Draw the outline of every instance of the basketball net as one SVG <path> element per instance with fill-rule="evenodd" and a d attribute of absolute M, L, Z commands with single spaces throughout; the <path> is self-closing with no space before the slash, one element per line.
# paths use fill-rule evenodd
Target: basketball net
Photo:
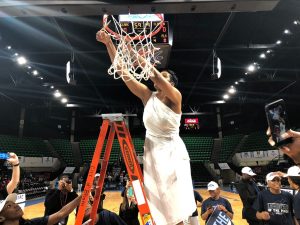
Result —
<path fill-rule="evenodd" d="M 114 79 L 124 78 L 127 74 L 122 71 L 127 70 L 131 76 L 123 80 L 133 79 L 134 78 L 139 81 L 143 80 L 148 80 L 153 70 L 153 66 L 160 64 L 159 58 L 162 58 L 159 54 L 159 49 L 153 45 L 151 37 L 159 32 L 163 25 L 163 19 L 160 14 L 156 14 L 161 22 L 147 21 L 138 22 L 142 25 L 138 27 L 134 26 L 134 21 L 128 21 L 130 27 L 127 31 L 122 28 L 121 22 L 114 18 L 114 16 L 109 16 L 110 20 L 108 22 L 108 16 L 106 15 L 103 16 L 103 25 L 108 34 L 117 42 L 116 54 L 114 60 L 112 64 L 108 70 L 108 74 L 114 76 Z M 108 25 L 113 22 L 114 26 L 114 31 Z M 139 57 L 143 57 L 147 63 L 142 62 Z"/>

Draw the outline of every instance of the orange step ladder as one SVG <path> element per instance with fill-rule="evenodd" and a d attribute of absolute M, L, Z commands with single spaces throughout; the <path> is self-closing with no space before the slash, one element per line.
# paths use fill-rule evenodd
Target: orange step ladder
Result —
<path fill-rule="evenodd" d="M 90 193 L 93 185 L 94 177 L 96 173 L 105 139 L 109 129 L 109 134 L 101 167 L 99 180 L 97 185 L 91 212 L 89 225 L 94 225 L 97 213 L 97 211 L 103 186 L 110 155 L 114 138 L 116 133 L 118 139 L 123 157 L 129 177 L 132 182 L 132 184 L 140 215 L 143 223 L 143 225 L 153 225 L 155 224 L 151 215 L 149 207 L 147 202 L 143 184 L 143 175 L 137 159 L 133 143 L 128 129 L 124 120 L 124 114 L 101 114 L 103 121 L 92 160 L 86 182 L 77 214 L 75 225 L 82 225 L 82 223 L 89 198 Z"/>

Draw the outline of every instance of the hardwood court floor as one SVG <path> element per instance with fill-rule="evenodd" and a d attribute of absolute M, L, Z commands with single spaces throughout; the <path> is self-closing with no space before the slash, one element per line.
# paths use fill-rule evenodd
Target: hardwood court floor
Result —
<path fill-rule="evenodd" d="M 246 221 L 242 219 L 242 203 L 240 199 L 238 194 L 223 191 L 221 195 L 229 200 L 232 206 L 234 213 L 234 217 L 233 221 L 235 225 L 247 225 Z M 104 202 L 104 208 L 114 212 L 118 214 L 119 206 L 121 202 L 122 201 L 120 192 L 105 192 L 106 196 L 106 198 Z M 43 216 L 44 208 L 44 207 L 43 203 L 39 203 L 31 206 L 25 207 L 24 213 L 24 218 L 32 218 L 39 217 Z M 203 189 L 201 189 L 197 190 L 205 200 L 209 196 L 207 191 Z M 69 218 L 68 225 L 74 225 L 75 223 L 75 213 L 73 212 L 70 216 Z M 204 225 L 204 220 L 203 222 L 199 215 L 199 220 L 201 225 Z M 202 208 L 198 207 L 198 211 L 200 215 L 201 209 Z"/>

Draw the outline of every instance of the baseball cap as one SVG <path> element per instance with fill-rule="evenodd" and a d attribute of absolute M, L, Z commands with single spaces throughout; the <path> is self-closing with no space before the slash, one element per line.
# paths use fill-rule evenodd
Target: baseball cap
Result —
<path fill-rule="evenodd" d="M 293 166 L 289 168 L 286 175 L 288 177 L 300 177 L 300 167 L 298 166 Z"/>
<path fill-rule="evenodd" d="M 252 169 L 249 167 L 243 167 L 241 171 L 243 174 L 247 174 L 251 176 L 255 176 L 257 174 L 255 173 L 254 173 Z"/>
<path fill-rule="evenodd" d="M 219 189 L 219 186 L 216 182 L 212 181 L 208 183 L 207 188 L 209 190 L 213 191 L 217 189 L 218 187 Z"/>
<path fill-rule="evenodd" d="M 1 212 L 5 205 L 7 201 L 10 201 L 15 203 L 17 199 L 17 194 L 15 193 L 11 193 L 13 194 L 10 194 L 7 196 L 5 200 L 1 200 L 0 203 L 0 212 Z"/>
<path fill-rule="evenodd" d="M 278 176 L 278 173 L 275 172 L 271 172 L 267 174 L 266 177 L 266 181 L 269 182 L 267 181 L 272 181 L 275 177 L 279 177 L 280 178 L 279 174 Z"/>

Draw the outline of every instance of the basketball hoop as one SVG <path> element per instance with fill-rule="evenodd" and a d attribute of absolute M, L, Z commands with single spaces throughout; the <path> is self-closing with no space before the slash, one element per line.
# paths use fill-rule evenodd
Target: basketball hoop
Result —
<path fill-rule="evenodd" d="M 147 20 L 147 18 L 142 18 L 141 21 L 136 20 L 126 21 L 119 21 L 113 16 L 103 15 L 103 26 L 108 34 L 117 42 L 117 51 L 113 62 L 108 71 L 109 75 L 113 75 L 115 80 L 124 76 L 120 68 L 125 69 L 136 79 L 139 81 L 143 80 L 148 80 L 153 70 L 153 66 L 160 64 L 158 52 L 159 48 L 155 47 L 152 41 L 152 37 L 159 33 L 164 24 L 164 19 L 162 14 L 154 14 L 157 18 L 155 21 L 151 20 Z M 141 65 L 139 58 L 141 56 L 148 62 L 144 65 Z M 131 14 L 135 16 L 140 14 Z"/>

